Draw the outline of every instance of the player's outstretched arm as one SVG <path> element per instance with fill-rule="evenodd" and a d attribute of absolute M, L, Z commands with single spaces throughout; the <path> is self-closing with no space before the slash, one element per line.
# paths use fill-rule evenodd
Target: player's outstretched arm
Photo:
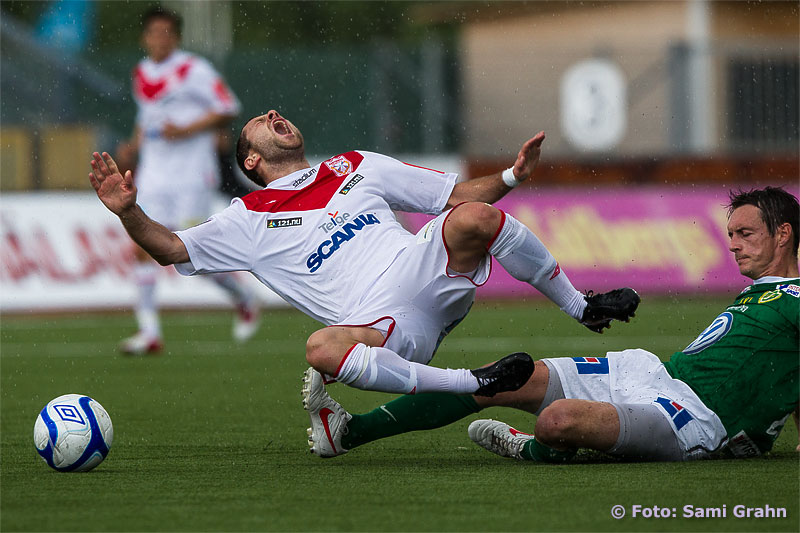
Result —
<path fill-rule="evenodd" d="M 447 209 L 466 201 L 477 201 L 489 203 L 493 203 L 503 197 L 517 185 L 525 181 L 531 177 L 539 163 L 542 144 L 545 138 L 544 132 L 540 132 L 524 143 L 519 152 L 509 175 L 503 180 L 503 173 L 498 173 L 470 180 L 456 184 L 448 201 Z M 511 179 L 511 186 L 506 182 Z"/>
<path fill-rule="evenodd" d="M 113 158 L 107 153 L 100 154 L 95 152 L 90 164 L 93 171 L 89 173 L 89 180 L 102 203 L 112 212 L 117 215 L 128 233 L 136 243 L 162 265 L 189 262 L 189 256 L 184 244 L 177 236 L 165 227 L 149 218 L 136 203 L 136 191 L 131 170 L 121 174 Z"/>

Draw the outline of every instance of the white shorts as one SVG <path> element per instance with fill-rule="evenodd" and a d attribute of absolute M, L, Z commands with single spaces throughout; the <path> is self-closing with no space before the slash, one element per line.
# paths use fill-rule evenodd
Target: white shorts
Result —
<path fill-rule="evenodd" d="M 448 253 L 444 240 L 442 228 L 450 210 L 432 220 L 417 233 L 415 242 L 404 249 L 388 269 L 381 275 L 354 312 L 337 325 L 370 326 L 382 332 L 387 337 L 384 346 L 394 351 L 407 360 L 424 364 L 429 363 L 442 339 L 465 317 L 474 301 L 475 289 L 487 281 L 491 270 L 491 257 L 487 254 L 476 270 L 468 275 L 458 274 L 448 270 Z"/>
<path fill-rule="evenodd" d="M 172 142 L 161 151 L 155 150 L 145 154 L 143 150 L 135 176 L 135 183 L 138 190 L 137 201 L 148 216 L 172 230 L 184 229 L 204 222 L 212 213 L 212 209 L 219 181 L 219 171 L 215 150 L 203 150 L 204 143 L 193 138 L 186 142 Z"/>
<path fill-rule="evenodd" d="M 556 358 L 546 360 L 557 372 L 566 398 L 605 402 L 617 405 L 626 404 L 657 404 L 661 413 L 669 422 L 688 459 L 702 458 L 719 449 L 726 440 L 727 433 L 718 416 L 706 406 L 686 383 L 671 377 L 658 357 L 642 349 L 632 349 L 619 352 L 608 352 L 605 358 L 592 357 Z"/>
<path fill-rule="evenodd" d="M 171 230 L 178 230 L 187 228 L 204 222 L 210 215 L 215 192 L 207 189 L 196 189 L 179 191 L 147 190 L 139 191 L 137 202 L 148 216 Z"/>

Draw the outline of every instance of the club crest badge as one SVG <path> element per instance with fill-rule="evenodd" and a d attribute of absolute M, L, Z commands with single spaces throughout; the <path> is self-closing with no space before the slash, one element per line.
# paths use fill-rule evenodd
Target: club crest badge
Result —
<path fill-rule="evenodd" d="M 332 158 L 324 162 L 325 166 L 326 166 L 335 174 L 339 177 L 345 176 L 351 172 L 353 168 L 353 164 L 345 157 L 343 155 L 339 155 Z"/>

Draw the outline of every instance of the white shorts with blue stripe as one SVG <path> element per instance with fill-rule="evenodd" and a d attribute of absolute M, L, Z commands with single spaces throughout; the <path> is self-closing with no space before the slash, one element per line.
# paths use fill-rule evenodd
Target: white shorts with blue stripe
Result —
<path fill-rule="evenodd" d="M 658 357 L 642 349 L 631 349 L 620 352 L 608 352 L 605 358 L 597 357 L 555 358 L 547 360 L 549 366 L 557 371 L 566 398 L 605 402 L 617 405 L 634 404 L 658 406 L 661 413 L 669 422 L 688 459 L 702 458 L 721 447 L 727 436 L 725 428 L 717 415 L 707 407 L 687 384 L 671 377 Z"/>

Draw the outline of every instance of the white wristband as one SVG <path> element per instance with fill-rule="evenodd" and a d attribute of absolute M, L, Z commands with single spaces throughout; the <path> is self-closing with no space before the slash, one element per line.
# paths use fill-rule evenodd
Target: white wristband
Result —
<path fill-rule="evenodd" d="M 502 180 L 507 187 L 513 188 L 519 185 L 522 181 L 516 178 L 513 172 L 513 167 L 507 169 L 502 172 Z"/>

